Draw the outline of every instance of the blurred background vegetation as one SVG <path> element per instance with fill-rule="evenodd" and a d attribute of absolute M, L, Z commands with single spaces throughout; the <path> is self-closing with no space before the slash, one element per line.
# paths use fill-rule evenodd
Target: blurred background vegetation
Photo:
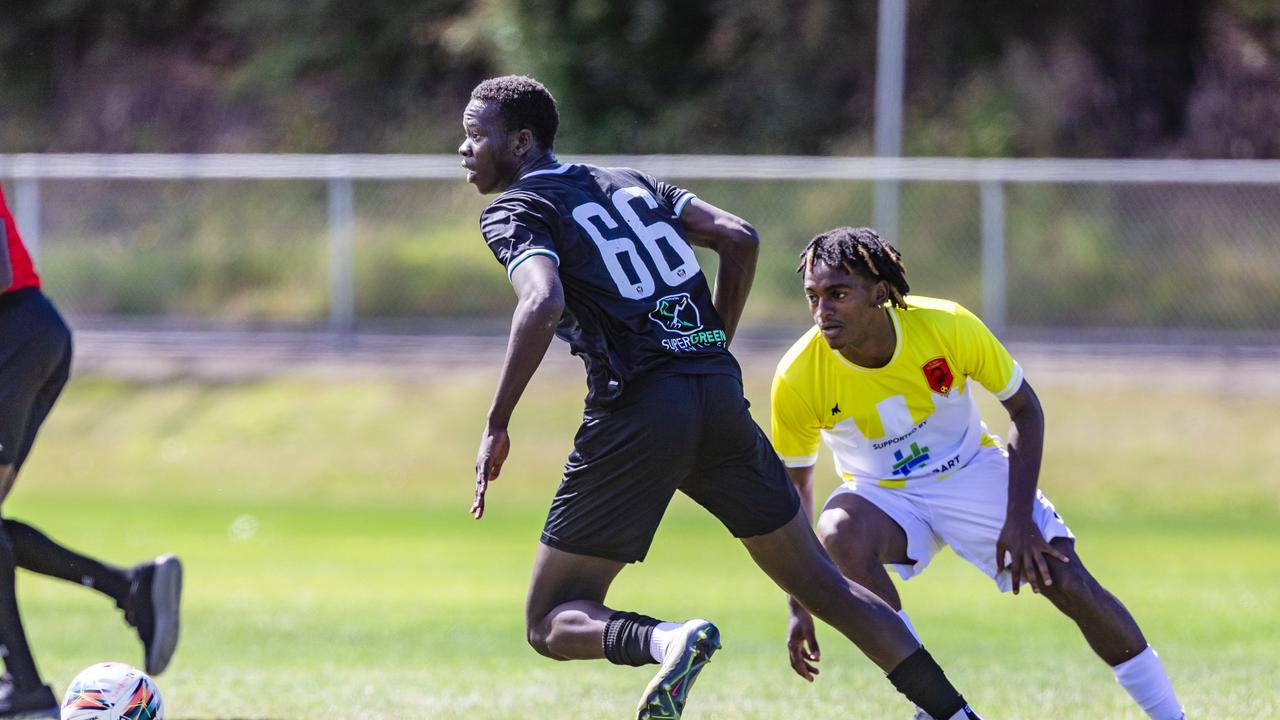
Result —
<path fill-rule="evenodd" d="M 475 82 L 497 73 L 526 72 L 544 80 L 561 101 L 560 153 L 870 155 L 873 114 L 876 3 L 835 0 L 304 0 L 280 4 L 249 0 L 9 0 L 0 29 L 0 152 L 166 152 L 451 153 L 460 139 L 459 114 Z M 1280 5 L 1272 0 L 1094 0 L 1026 2 L 912 0 L 909 5 L 904 154 L 922 156 L 1280 158 Z M 1048 185 L 1008 187 L 1008 321 L 1017 327 L 1280 329 L 1280 186 Z M 328 313 L 326 195 L 321 181 L 175 181 L 42 181 L 40 264 L 51 292 L 72 315 L 154 315 L 245 322 L 321 324 Z M 356 184 L 356 312 L 366 321 L 506 314 L 513 296 L 475 230 L 484 200 L 460 182 L 363 181 Z M 766 240 L 748 320 L 805 321 L 793 274 L 795 254 L 811 234 L 835 225 L 870 222 L 870 182 L 740 181 L 688 182 L 698 194 L 753 221 Z M 948 296 L 981 310 L 978 189 L 974 183 L 903 183 L 900 245 L 917 293 Z"/>
<path fill-rule="evenodd" d="M 563 152 L 870 154 L 876 3 L 839 0 L 300 0 L 281 4 L 247 0 L 8 0 L 0 32 L 0 145 L 8 152 L 449 152 L 457 145 L 459 109 L 477 80 L 514 71 L 541 77 L 559 97 L 565 122 L 560 148 Z M 911 155 L 1123 157 L 1280 157 L 1280 6 L 1272 0 L 1093 0 L 1026 2 L 916 0 L 909 5 L 905 153 Z"/>

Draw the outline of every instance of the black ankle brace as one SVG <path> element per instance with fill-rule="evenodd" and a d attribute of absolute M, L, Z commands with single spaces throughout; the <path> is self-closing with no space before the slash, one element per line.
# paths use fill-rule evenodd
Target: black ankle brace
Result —
<path fill-rule="evenodd" d="M 654 618 L 630 612 L 619 611 L 610 616 L 607 622 L 603 639 L 603 647 L 606 658 L 612 663 L 621 665 L 642 666 L 648 664 L 656 664 L 649 651 L 649 644 L 654 629 L 659 621 Z"/>

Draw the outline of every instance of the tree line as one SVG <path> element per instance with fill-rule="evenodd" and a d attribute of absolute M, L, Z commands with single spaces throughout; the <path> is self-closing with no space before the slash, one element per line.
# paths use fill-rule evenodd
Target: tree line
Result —
<path fill-rule="evenodd" d="M 450 152 L 459 140 L 459 112 L 472 85 L 490 75 L 517 71 L 542 78 L 561 101 L 563 127 L 559 148 L 566 152 L 869 154 L 873 121 L 876 3 L 823 0 L 302 0 L 281 4 L 246 0 L 9 0 L 0 28 L 0 147 L 10 152 Z M 912 0 L 909 13 L 905 153 L 915 155 L 1115 157 L 1280 157 L 1280 6 L 1271 0 L 1092 0 L 1023 2 Z"/>

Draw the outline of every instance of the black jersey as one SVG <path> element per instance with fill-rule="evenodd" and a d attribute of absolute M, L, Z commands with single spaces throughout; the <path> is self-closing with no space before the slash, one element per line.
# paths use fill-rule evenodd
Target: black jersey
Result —
<path fill-rule="evenodd" d="M 556 261 L 565 295 L 565 311 L 556 332 L 586 364 L 589 403 L 615 398 L 630 379 L 655 370 L 695 374 L 731 374 L 740 377 L 740 369 L 728 349 L 723 323 L 711 302 L 710 290 L 678 217 L 693 194 L 629 168 L 603 168 L 580 164 L 563 164 L 526 174 L 499 196 L 481 213 L 481 230 L 489 247 L 510 275 L 523 261 L 541 254 Z"/>

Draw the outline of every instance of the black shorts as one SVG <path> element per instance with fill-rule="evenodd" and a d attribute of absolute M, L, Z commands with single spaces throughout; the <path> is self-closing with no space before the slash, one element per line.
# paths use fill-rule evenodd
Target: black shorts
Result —
<path fill-rule="evenodd" d="M 628 562 L 643 561 L 667 506 L 678 488 L 717 517 L 735 537 L 750 537 L 774 531 L 790 521 L 800 509 L 798 494 L 773 448 L 750 415 L 740 379 L 731 375 L 654 374 L 631 381 L 622 395 L 604 407 L 588 407 L 560 487 L 554 499 L 541 538 L 544 544 L 564 551 Z"/>
<path fill-rule="evenodd" d="M 72 357 L 70 331 L 52 304 L 38 289 L 28 288 L 0 295 L 0 464 L 21 467 L 29 452 L 37 432 L 68 379 Z"/>

